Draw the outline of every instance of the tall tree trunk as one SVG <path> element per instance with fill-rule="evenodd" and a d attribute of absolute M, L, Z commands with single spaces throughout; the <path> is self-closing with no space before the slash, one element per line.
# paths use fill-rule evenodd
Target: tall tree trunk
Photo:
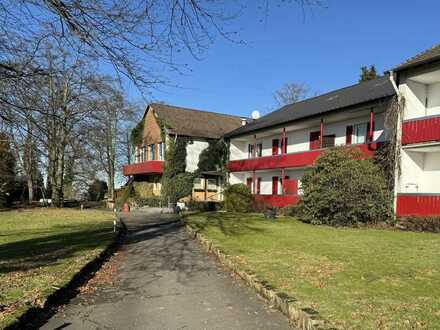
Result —
<path fill-rule="evenodd" d="M 24 156 L 24 168 L 26 176 L 27 185 L 28 191 L 28 202 L 31 204 L 34 198 L 33 194 L 34 182 L 36 170 L 36 156 L 34 153 L 36 152 L 34 143 L 33 138 L 33 127 L 31 113 L 27 113 L 27 133 L 25 145 Z"/>

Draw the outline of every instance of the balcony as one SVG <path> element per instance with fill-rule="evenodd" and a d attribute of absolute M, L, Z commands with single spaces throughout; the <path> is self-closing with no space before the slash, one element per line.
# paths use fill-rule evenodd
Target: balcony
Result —
<path fill-rule="evenodd" d="M 125 165 L 123 167 L 123 176 L 137 175 L 160 174 L 164 173 L 163 172 L 163 167 L 164 161 L 158 161 L 154 160 L 152 161 L 148 161 L 144 162 Z"/>
<path fill-rule="evenodd" d="M 300 168 L 313 165 L 315 161 L 323 151 L 328 149 L 317 149 L 319 150 L 314 150 L 292 153 L 270 156 L 260 157 L 253 159 L 235 160 L 228 162 L 228 168 L 230 172 L 235 172 L 272 169 L 293 168 Z M 373 143 L 367 144 L 352 145 L 358 148 L 368 157 L 372 157 L 380 144 L 378 143 Z"/>
<path fill-rule="evenodd" d="M 436 216 L 440 215 L 440 194 L 434 194 L 412 193 L 403 193 L 397 195 L 397 209 L 396 214 L 398 217 L 407 216 Z"/>
<path fill-rule="evenodd" d="M 418 119 L 404 121 L 402 127 L 402 144 L 404 145 L 422 143 L 429 142 L 440 141 L 440 116 L 431 116 Z"/>

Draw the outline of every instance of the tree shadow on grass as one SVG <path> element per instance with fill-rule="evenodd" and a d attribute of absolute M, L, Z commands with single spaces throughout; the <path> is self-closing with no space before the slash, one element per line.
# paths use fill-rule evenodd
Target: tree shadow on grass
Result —
<path fill-rule="evenodd" d="M 73 227 L 72 231 L 50 235 L 46 235 L 28 239 L 7 243 L 0 245 L 0 274 L 18 271 L 27 271 L 41 267 L 54 265 L 66 258 L 69 258 L 83 251 L 88 251 L 102 246 L 111 239 L 113 232 L 107 228 L 98 228 L 88 229 L 78 226 L 78 228 Z"/>
<path fill-rule="evenodd" d="M 237 213 L 215 212 L 201 214 L 206 218 L 202 221 L 192 222 L 191 225 L 196 231 L 201 232 L 205 230 L 209 227 L 217 227 L 226 236 L 238 236 L 253 233 L 264 233 L 268 231 L 262 225 L 265 220 L 256 215 L 243 214 Z"/>

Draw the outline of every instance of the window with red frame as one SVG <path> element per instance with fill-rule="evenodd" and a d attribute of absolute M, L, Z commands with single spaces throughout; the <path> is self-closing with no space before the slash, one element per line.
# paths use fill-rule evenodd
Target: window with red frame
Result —
<path fill-rule="evenodd" d="M 252 191 L 252 178 L 247 178 L 246 183 L 247 187 Z"/>
<path fill-rule="evenodd" d="M 278 155 L 279 151 L 279 139 L 273 139 L 272 142 L 272 155 Z"/>
<path fill-rule="evenodd" d="M 313 131 L 315 132 L 310 132 L 309 146 L 310 150 L 318 149 L 321 148 L 320 137 L 320 131 Z"/>

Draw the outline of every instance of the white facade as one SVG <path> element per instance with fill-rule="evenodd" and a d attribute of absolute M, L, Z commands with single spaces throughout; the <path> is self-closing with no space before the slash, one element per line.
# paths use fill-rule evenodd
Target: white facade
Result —
<path fill-rule="evenodd" d="M 335 135 L 335 146 L 346 145 L 346 132 L 347 126 L 354 126 L 360 124 L 364 124 L 364 141 L 358 143 L 365 143 L 367 126 L 370 119 L 370 109 L 368 108 L 355 113 L 341 115 L 341 114 L 324 116 L 324 136 L 331 135 Z M 287 141 L 287 153 L 301 152 L 310 150 L 310 133 L 320 131 L 320 119 L 305 120 L 298 124 L 285 126 Z M 230 144 L 230 160 L 237 160 L 250 158 L 248 153 L 249 144 L 253 143 L 254 135 L 249 135 L 237 138 L 232 138 Z M 280 127 L 279 129 L 268 129 L 262 132 L 256 133 L 256 144 L 262 144 L 262 157 L 268 156 L 272 156 L 272 142 L 275 138 L 281 140 L 282 131 Z M 384 132 L 384 108 L 375 108 L 374 121 L 374 133 L 373 142 L 382 142 L 386 140 Z M 352 144 L 356 144 L 355 132 L 353 131 Z M 281 154 L 281 147 L 277 153 Z"/>
<path fill-rule="evenodd" d="M 440 193 L 440 141 L 428 141 L 420 143 L 410 143 L 403 146 L 401 152 L 400 175 L 398 178 L 397 193 L 401 193 L 436 194 Z M 399 85 L 399 90 L 404 101 L 403 121 L 409 123 L 419 120 L 430 119 L 440 116 L 440 65 L 438 66 L 421 72 L 407 73 L 401 77 L 401 81 Z M 419 134 L 424 134 L 422 130 Z"/>
<path fill-rule="evenodd" d="M 278 145 L 278 155 L 282 154 L 301 157 L 311 150 L 321 149 L 311 145 L 311 137 L 314 133 L 320 133 L 321 127 L 321 118 L 323 123 L 323 138 L 330 137 L 330 140 L 323 139 L 329 143 L 328 147 L 335 146 L 354 145 L 364 145 L 368 143 L 375 143 L 387 141 L 386 133 L 384 127 L 386 104 L 376 104 L 378 105 L 359 108 L 354 108 L 348 111 L 324 115 L 320 118 L 308 119 L 276 128 L 269 128 L 249 135 L 230 138 L 230 162 L 249 159 L 254 159 L 253 145 L 256 144 L 255 158 L 269 159 L 274 156 L 273 144 Z M 293 168 L 259 169 L 252 171 L 231 171 L 229 177 L 230 185 L 239 183 L 248 184 L 255 193 L 261 195 L 283 195 L 282 179 L 284 175 L 286 180 L 295 181 L 296 194 L 301 195 L 301 179 L 307 166 Z M 373 111 L 373 137 L 370 142 L 368 129 L 370 120 L 371 111 Z M 281 142 L 284 133 L 287 140 L 286 154 L 282 152 Z M 347 134 L 351 130 L 353 134 Z"/>

